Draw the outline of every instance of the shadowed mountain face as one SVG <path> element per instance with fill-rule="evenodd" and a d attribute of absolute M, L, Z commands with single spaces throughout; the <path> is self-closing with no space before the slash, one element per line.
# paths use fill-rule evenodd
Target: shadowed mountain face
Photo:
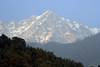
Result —
<path fill-rule="evenodd" d="M 34 16 L 36 15 L 31 16 L 29 19 L 23 20 L 19 22 L 11 21 L 13 22 L 6 23 L 2 21 L 0 21 L 0 34 L 4 33 L 5 34 L 10 37 L 18 36 L 19 37 L 24 38 L 27 42 L 31 42 L 46 43 L 51 41 L 55 41 L 63 43 L 71 43 L 77 41 L 77 39 L 84 39 L 86 37 L 97 34 L 99 31 L 100 33 L 100 28 L 90 28 L 87 26 L 81 24 L 76 21 L 73 21 L 73 22 L 69 20 L 62 17 L 63 18 L 58 17 L 53 11 L 47 10 L 46 12 L 39 16 Z"/>
<path fill-rule="evenodd" d="M 49 42 L 44 44 L 34 43 L 28 43 L 30 46 L 39 47 L 44 49 L 45 50 L 54 52 L 55 55 L 60 57 L 69 58 L 74 60 L 78 62 L 81 61 L 79 62 L 83 62 L 82 63 L 85 67 L 89 67 L 93 65 L 93 66 L 98 67 L 99 64 L 100 66 L 100 34 L 95 35 L 90 37 L 86 37 L 85 39 L 78 41 L 77 41 L 73 43 L 65 44 L 54 42 Z"/>

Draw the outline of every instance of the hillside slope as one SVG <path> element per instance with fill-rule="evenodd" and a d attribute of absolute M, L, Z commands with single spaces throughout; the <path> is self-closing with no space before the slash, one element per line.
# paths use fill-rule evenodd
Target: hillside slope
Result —
<path fill-rule="evenodd" d="M 74 43 L 64 44 L 55 42 L 51 42 L 44 44 L 37 44 L 39 43 L 32 44 L 32 43 L 29 45 L 36 47 L 40 47 L 49 51 L 53 51 L 56 56 L 62 56 L 60 57 L 70 58 L 74 60 L 80 62 L 78 61 L 82 62 L 85 67 L 90 67 L 90 65 L 97 65 L 95 66 L 99 65 L 100 61 L 100 34 L 97 34 L 97 35 L 85 38 L 84 40 L 81 40 Z"/>
<path fill-rule="evenodd" d="M 0 67 L 85 67 L 81 64 L 83 63 L 78 62 L 78 63 L 72 60 L 68 59 L 62 59 L 61 57 L 57 57 L 52 53 L 54 52 L 50 52 L 48 51 L 49 52 L 42 50 L 44 49 L 37 48 L 37 49 L 33 47 L 27 46 L 26 47 L 26 43 L 24 39 L 16 37 L 14 37 L 11 39 L 7 37 L 7 36 L 3 34 L 4 35 L 0 36 Z"/>

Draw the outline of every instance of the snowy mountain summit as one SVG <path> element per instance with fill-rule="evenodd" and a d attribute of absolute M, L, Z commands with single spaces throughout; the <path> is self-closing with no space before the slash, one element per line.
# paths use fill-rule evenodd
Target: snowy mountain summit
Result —
<path fill-rule="evenodd" d="M 89 36 L 94 35 L 100 32 L 100 28 L 91 28 L 87 26 L 81 24 L 76 21 L 73 22 L 68 19 L 66 19 L 63 17 L 61 17 L 61 18 L 56 15 L 53 11 L 49 10 L 46 11 L 46 12 L 39 16 L 34 16 L 36 15 L 31 16 L 29 19 L 23 20 L 19 22 L 12 21 L 12 22 L 7 23 L 0 20 L 0 36 L 3 33 L 10 37 L 14 37 L 15 36 L 23 38 L 28 42 L 33 42 L 46 43 L 51 41 L 55 41 L 63 43 L 71 43 L 77 41 L 77 39 L 84 39 L 84 38 Z"/>

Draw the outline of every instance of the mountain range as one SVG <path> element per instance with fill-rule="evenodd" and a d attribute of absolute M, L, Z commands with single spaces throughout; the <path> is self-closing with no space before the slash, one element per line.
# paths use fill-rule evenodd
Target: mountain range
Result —
<path fill-rule="evenodd" d="M 70 43 L 75 42 L 75 41 L 84 39 L 84 38 L 89 36 L 94 35 L 100 32 L 100 28 L 92 28 L 85 25 L 83 25 L 79 23 L 76 21 L 71 21 L 68 19 L 63 18 L 65 17 L 60 17 L 56 15 L 53 11 L 49 10 L 47 10 L 47 11 L 42 14 L 43 15 L 37 16 L 34 15 L 32 16 L 28 19 L 22 20 L 19 22 L 11 21 L 13 22 L 2 22 L 4 21 L 0 20 L 0 36 L 3 33 L 10 37 L 14 37 L 15 36 L 20 37 L 24 39 L 28 42 L 32 42 L 45 43 L 52 41 L 54 41 L 64 43 Z"/>

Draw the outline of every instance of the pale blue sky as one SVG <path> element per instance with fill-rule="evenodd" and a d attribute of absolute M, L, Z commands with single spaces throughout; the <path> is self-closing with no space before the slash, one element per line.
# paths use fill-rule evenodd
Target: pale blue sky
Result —
<path fill-rule="evenodd" d="M 65 17 L 65 18 L 70 20 L 73 21 L 75 20 L 84 25 L 86 25 L 90 27 L 100 27 L 100 0 L 0 0 L 0 20 L 4 21 L 5 22 L 10 22 L 14 20 L 14 21 L 18 22 L 22 20 L 30 18 L 33 15 L 38 15 L 36 16 L 40 15 L 49 9 L 50 10 L 51 10 L 56 13 L 59 17 Z"/>

